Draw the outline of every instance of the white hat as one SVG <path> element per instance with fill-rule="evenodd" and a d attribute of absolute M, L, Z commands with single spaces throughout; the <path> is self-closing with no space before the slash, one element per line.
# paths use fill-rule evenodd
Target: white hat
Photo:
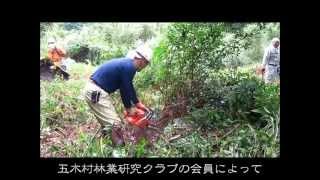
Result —
<path fill-rule="evenodd" d="M 280 39 L 278 38 L 273 38 L 271 42 L 273 43 L 276 42 L 280 42 Z"/>
<path fill-rule="evenodd" d="M 55 39 L 52 37 L 48 39 L 48 43 L 55 43 Z"/>
<path fill-rule="evenodd" d="M 137 47 L 135 51 L 136 55 L 137 56 L 143 58 L 147 59 L 146 60 L 150 62 L 152 58 L 152 51 L 150 47 L 149 49 L 149 47 L 145 45 L 140 45 L 142 46 Z"/>

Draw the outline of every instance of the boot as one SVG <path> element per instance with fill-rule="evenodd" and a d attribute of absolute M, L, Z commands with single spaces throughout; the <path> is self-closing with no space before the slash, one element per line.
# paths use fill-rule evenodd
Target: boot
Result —
<path fill-rule="evenodd" d="M 122 130 L 121 126 L 117 125 L 114 125 L 112 128 L 111 138 L 113 145 L 117 146 L 121 146 L 124 145 L 123 131 Z"/>

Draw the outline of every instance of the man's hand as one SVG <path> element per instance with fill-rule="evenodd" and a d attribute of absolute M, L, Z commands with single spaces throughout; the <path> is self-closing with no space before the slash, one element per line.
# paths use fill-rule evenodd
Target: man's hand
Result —
<path fill-rule="evenodd" d="M 127 107 L 126 112 L 128 115 L 128 116 L 132 116 L 136 114 L 137 113 L 137 109 L 134 107 L 130 107 L 132 108 L 128 108 Z"/>
<path fill-rule="evenodd" d="M 142 110 L 135 107 L 130 107 L 132 108 L 127 108 L 125 112 L 125 115 L 132 116 L 136 115 L 143 116 L 145 112 Z"/>
<path fill-rule="evenodd" d="M 148 108 L 143 104 L 140 102 L 139 101 L 136 105 L 136 107 L 140 109 L 145 111 L 149 111 L 149 108 Z"/>
<path fill-rule="evenodd" d="M 259 67 L 257 67 L 256 72 L 257 75 L 263 75 L 265 72 L 265 67 L 261 66 Z"/>

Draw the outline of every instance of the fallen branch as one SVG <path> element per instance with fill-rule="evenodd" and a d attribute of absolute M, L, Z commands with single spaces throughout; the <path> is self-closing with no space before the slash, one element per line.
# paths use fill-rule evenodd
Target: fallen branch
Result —
<path fill-rule="evenodd" d="M 64 130 L 59 127 L 56 127 L 55 130 L 57 132 L 60 134 L 62 134 L 64 137 L 65 139 L 67 137 L 66 132 L 65 134 Z"/>
<path fill-rule="evenodd" d="M 50 117 L 45 117 L 48 119 L 52 120 L 53 121 L 57 121 L 57 119 L 54 119 Z"/>
<path fill-rule="evenodd" d="M 167 144 L 170 146 L 170 141 L 166 138 L 165 138 L 163 134 L 160 134 L 160 136 L 166 143 Z"/>
<path fill-rule="evenodd" d="M 160 129 L 160 128 L 153 126 L 148 126 L 148 128 L 155 131 L 160 134 L 164 134 L 163 133 Z"/>
<path fill-rule="evenodd" d="M 180 138 L 182 135 L 183 134 L 180 134 L 176 135 L 170 138 L 169 141 L 170 142 Z"/>
<path fill-rule="evenodd" d="M 183 138 L 191 134 L 192 130 L 192 129 L 188 131 L 186 131 L 186 132 L 182 134 L 178 134 L 170 138 L 169 141 L 170 142 L 174 141 L 178 139 Z M 196 130 L 198 131 L 201 129 L 199 128 Z"/>
<path fill-rule="evenodd" d="M 235 128 L 233 128 L 220 138 L 220 140 L 223 139 L 229 135 L 235 130 L 239 127 L 240 127 L 240 124 L 238 124 L 233 127 Z"/>

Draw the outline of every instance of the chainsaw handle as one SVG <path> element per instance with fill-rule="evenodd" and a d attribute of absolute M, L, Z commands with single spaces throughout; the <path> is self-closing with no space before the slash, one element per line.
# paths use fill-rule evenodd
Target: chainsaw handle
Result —
<path fill-rule="evenodd" d="M 154 112 L 150 109 L 148 111 L 144 111 L 144 115 L 137 113 L 133 115 L 129 115 L 125 110 L 125 117 L 126 121 L 127 121 L 133 125 L 137 126 L 141 128 L 145 128 L 145 127 L 149 126 L 150 122 L 150 120 L 153 116 Z"/>

